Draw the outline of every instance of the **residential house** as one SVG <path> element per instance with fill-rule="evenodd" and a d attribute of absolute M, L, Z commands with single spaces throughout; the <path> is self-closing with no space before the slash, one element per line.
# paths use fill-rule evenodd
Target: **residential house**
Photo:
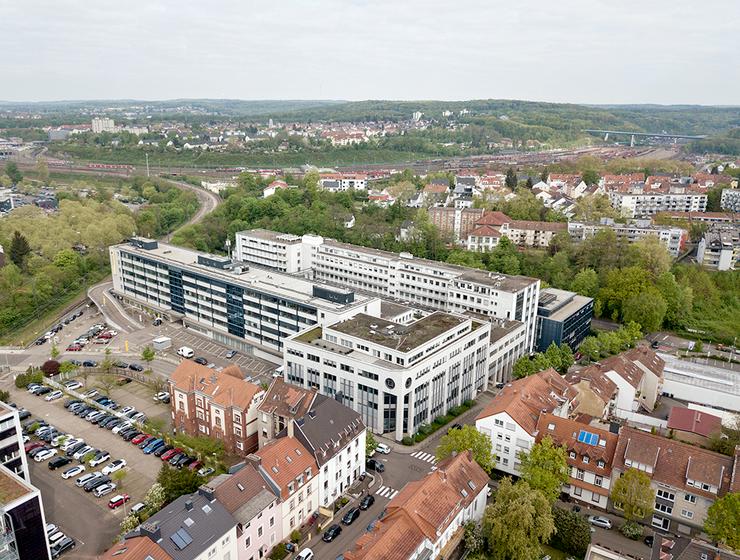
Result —
<path fill-rule="evenodd" d="M 645 518 L 656 529 L 673 533 L 694 534 L 701 531 L 707 511 L 711 504 L 729 491 L 733 472 L 733 458 L 688 444 L 628 427 L 622 427 L 613 461 L 613 477 L 614 481 L 629 468 L 635 468 L 647 474 L 656 493 L 654 508 Z"/>
<path fill-rule="evenodd" d="M 386 207 L 390 206 L 394 203 L 396 199 L 389 193 L 387 189 L 383 189 L 382 191 L 372 190 L 368 191 L 368 201 L 382 207 Z"/>
<path fill-rule="evenodd" d="M 189 360 L 183 360 L 170 377 L 169 382 L 173 428 L 192 436 L 204 436 L 222 440 L 227 452 L 244 456 L 257 449 L 258 443 L 257 410 L 265 392 L 258 386 L 245 380 L 239 366 L 229 366 L 220 372 L 213 370 Z"/>
<path fill-rule="evenodd" d="M 344 553 L 345 560 L 421 560 L 433 558 L 445 559 L 449 557 L 463 539 L 465 523 L 482 519 L 486 504 L 489 476 L 473 459 L 470 451 L 451 456 L 439 463 L 436 470 L 419 480 L 408 483 L 387 505 L 385 516 L 355 542 L 354 548 Z"/>
<path fill-rule="evenodd" d="M 263 190 L 263 198 L 267 198 L 272 195 L 279 190 L 285 189 L 289 188 L 288 184 L 284 181 L 280 180 L 276 180 L 272 182 L 267 186 Z"/>
<path fill-rule="evenodd" d="M 475 227 L 469 231 L 467 237 L 461 237 L 467 249 L 474 251 L 488 251 L 494 249 L 502 236 L 506 236 L 513 243 L 520 246 L 537 247 L 548 247 L 556 234 L 561 231 L 567 231 L 567 224 L 558 222 L 523 221 L 513 220 L 501 212 L 484 212 L 475 222 Z"/>
<path fill-rule="evenodd" d="M 596 365 L 591 365 L 576 372 L 566 375 L 565 379 L 577 393 L 576 403 L 571 411 L 571 415 L 585 415 L 600 419 L 607 419 L 616 401 L 618 393 L 618 386 Z"/>
<path fill-rule="evenodd" d="M 319 494 L 318 467 L 312 455 L 292 433 L 290 421 L 287 435 L 269 443 L 247 458 L 257 469 L 262 477 L 266 479 L 282 500 L 280 524 L 282 534 L 287 535 L 302 525 L 319 506 Z"/>
<path fill-rule="evenodd" d="M 475 424 L 477 430 L 491 438 L 497 469 L 519 477 L 519 453 L 527 453 L 536 440 L 538 418 L 545 411 L 557 416 L 565 417 L 569 414 L 572 402 L 577 393 L 553 368 L 507 383 L 482 412 L 477 416 Z"/>
<path fill-rule="evenodd" d="M 258 420 L 259 448 L 264 447 L 268 442 L 277 438 L 279 433 L 287 429 L 289 420 L 301 418 L 306 416 L 318 394 L 314 389 L 308 389 L 287 383 L 280 377 L 273 380 L 264 397 L 258 407 Z"/>
<path fill-rule="evenodd" d="M 725 548 L 719 548 L 706 542 L 699 540 L 691 539 L 684 537 L 676 537 L 655 533 L 651 553 L 650 560 L 740 560 L 740 555 L 733 552 Z"/>
<path fill-rule="evenodd" d="M 640 346 L 602 360 L 597 366 L 617 386 L 618 394 L 613 413 L 620 418 L 630 419 L 632 414 L 642 410 L 650 412 L 654 409 L 657 398 L 661 393 L 665 363 L 656 353 L 646 346 Z"/>
<path fill-rule="evenodd" d="M 699 264 L 708 268 L 721 271 L 734 270 L 737 266 L 740 259 L 740 226 L 736 225 L 712 225 L 710 229 L 705 232 L 697 247 L 697 254 L 696 259 Z"/>
<path fill-rule="evenodd" d="M 721 432 L 722 424 L 722 419 L 718 416 L 713 415 L 706 412 L 677 406 L 673 406 L 670 411 L 668 419 L 667 427 L 672 436 L 679 440 L 688 442 L 699 445 L 706 445 L 710 437 Z"/>
<path fill-rule="evenodd" d="M 619 436 L 604 429 L 581 423 L 573 419 L 560 417 L 549 413 L 542 413 L 539 418 L 536 429 L 536 443 L 540 442 L 546 437 L 550 437 L 556 445 L 566 447 L 569 481 L 564 485 L 563 490 L 569 497 L 590 507 L 607 508 L 611 485 L 612 463 Z"/>
<path fill-rule="evenodd" d="M 547 179 L 547 183 L 551 190 L 552 191 L 559 192 L 575 199 L 581 197 L 585 193 L 587 186 L 580 175 L 576 174 L 558 174 L 550 173 Z"/>

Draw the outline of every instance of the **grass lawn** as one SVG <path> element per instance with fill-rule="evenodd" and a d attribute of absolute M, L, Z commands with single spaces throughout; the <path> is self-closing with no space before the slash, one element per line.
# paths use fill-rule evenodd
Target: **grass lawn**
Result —
<path fill-rule="evenodd" d="M 548 555 L 554 560 L 564 560 L 569 557 L 569 555 L 561 551 L 546 545 L 542 545 L 543 552 L 543 556 Z"/>

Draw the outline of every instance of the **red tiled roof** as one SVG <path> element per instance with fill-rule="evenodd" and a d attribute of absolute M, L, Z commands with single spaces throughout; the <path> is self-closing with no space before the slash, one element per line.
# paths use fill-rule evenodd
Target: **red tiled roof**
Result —
<path fill-rule="evenodd" d="M 225 407 L 235 407 L 241 410 L 248 410 L 256 395 L 263 391 L 260 387 L 244 380 L 241 370 L 236 366 L 229 366 L 219 373 L 213 370 L 189 360 L 183 360 L 171 375 L 170 382 L 175 388 L 186 393 L 197 392 L 208 396 L 212 403 Z"/>
<path fill-rule="evenodd" d="M 494 237 L 498 238 L 501 237 L 501 233 L 495 228 L 491 226 L 487 225 L 483 225 L 476 228 L 468 234 L 469 236 L 482 237 Z"/>
<path fill-rule="evenodd" d="M 448 185 L 428 184 L 424 186 L 423 192 L 429 194 L 443 194 L 449 191 Z"/>
<path fill-rule="evenodd" d="M 280 487 L 282 498 L 288 498 L 290 494 L 288 484 L 296 480 L 299 476 L 304 475 L 304 484 L 309 480 L 304 474 L 307 469 L 311 468 L 310 479 L 318 475 L 318 466 L 310 452 L 294 437 L 286 436 L 270 442 L 254 454 L 261 458 L 261 465 L 268 476 Z M 297 481 L 295 487 L 296 491 L 298 487 Z"/>
<path fill-rule="evenodd" d="M 536 441 L 539 442 L 547 436 L 551 437 L 556 444 L 565 446 L 568 452 L 576 452 L 576 458 L 572 458 L 568 455 L 568 465 L 606 475 L 610 475 L 613 460 L 618 441 L 618 435 L 592 426 L 582 424 L 572 419 L 559 417 L 549 413 L 545 413 L 540 415 L 537 425 L 537 432 Z M 582 430 L 598 436 L 598 443 L 594 445 L 579 441 L 578 436 Z M 596 462 L 603 459 L 605 468 L 598 468 Z M 582 456 L 588 456 L 591 461 L 587 464 L 582 462 Z"/>
<path fill-rule="evenodd" d="M 684 431 L 707 437 L 717 432 L 721 429 L 721 418 L 707 413 L 682 407 L 673 406 L 670 412 L 667 425 L 669 429 Z"/>
<path fill-rule="evenodd" d="M 100 560 L 142 560 L 150 557 L 154 560 L 173 560 L 170 555 L 148 537 L 144 536 L 139 536 L 126 539 L 112 546 L 103 554 L 97 557 Z"/>
<path fill-rule="evenodd" d="M 512 221 L 507 215 L 502 212 L 498 211 L 489 211 L 484 213 L 481 217 L 476 220 L 476 225 L 478 226 L 482 225 L 499 226 Z"/>

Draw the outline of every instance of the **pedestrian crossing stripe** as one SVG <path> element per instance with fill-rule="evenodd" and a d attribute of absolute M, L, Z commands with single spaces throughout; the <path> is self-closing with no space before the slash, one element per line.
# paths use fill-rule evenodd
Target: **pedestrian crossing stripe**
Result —
<path fill-rule="evenodd" d="M 424 452 L 418 451 L 416 452 L 411 454 L 411 456 L 420 460 L 430 463 L 436 463 L 436 459 L 434 455 Z"/>
<path fill-rule="evenodd" d="M 389 499 L 392 499 L 400 492 L 384 485 L 379 487 L 378 492 L 377 490 L 376 495 Z"/>

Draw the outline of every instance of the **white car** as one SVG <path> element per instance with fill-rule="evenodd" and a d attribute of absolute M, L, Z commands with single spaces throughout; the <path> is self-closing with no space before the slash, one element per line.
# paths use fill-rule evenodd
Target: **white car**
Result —
<path fill-rule="evenodd" d="M 30 383 L 27 387 L 27 392 L 31 393 L 43 385 L 36 383 Z"/>
<path fill-rule="evenodd" d="M 73 454 L 73 458 L 76 460 L 80 460 L 83 457 L 88 453 L 94 449 L 91 446 L 87 445 L 82 448 Z"/>
<path fill-rule="evenodd" d="M 587 521 L 593 525 L 606 529 L 611 529 L 612 525 L 610 520 L 607 518 L 599 516 L 589 516 Z"/>
<path fill-rule="evenodd" d="M 60 390 L 55 390 L 47 395 L 44 400 L 49 402 L 55 400 L 56 400 L 62 397 L 64 393 Z"/>
<path fill-rule="evenodd" d="M 391 448 L 386 444 L 382 443 L 378 443 L 376 449 L 379 452 L 383 454 L 390 454 L 391 450 Z"/>
<path fill-rule="evenodd" d="M 96 488 L 93 492 L 95 496 L 99 498 L 108 494 L 114 491 L 117 487 L 117 485 L 113 483 L 106 483 Z"/>
<path fill-rule="evenodd" d="M 58 529 L 57 530 L 57 531 L 48 536 L 48 541 L 51 546 L 53 546 L 56 542 L 60 541 L 66 537 L 66 535 Z"/>
<path fill-rule="evenodd" d="M 110 453 L 106 453 L 102 455 L 97 459 L 91 459 L 88 464 L 92 467 L 95 467 L 101 464 L 110 459 Z"/>
<path fill-rule="evenodd" d="M 48 536 L 54 533 L 58 530 L 58 528 L 55 524 L 51 523 L 47 523 L 46 526 L 46 532 L 47 536 Z"/>
<path fill-rule="evenodd" d="M 30 441 L 30 437 L 27 435 L 23 435 L 23 442 L 24 444 Z"/>
<path fill-rule="evenodd" d="M 161 391 L 154 396 L 154 400 L 156 401 L 160 401 L 168 397 L 169 397 L 169 392 L 165 391 Z"/>
<path fill-rule="evenodd" d="M 84 465 L 78 465 L 70 468 L 62 472 L 61 477 L 65 480 L 83 473 L 86 469 Z"/>
<path fill-rule="evenodd" d="M 83 443 L 84 439 L 71 437 L 63 443 L 60 447 L 60 449 L 66 452 L 69 449 L 73 447 L 79 443 Z"/>
<path fill-rule="evenodd" d="M 136 409 L 132 406 L 124 406 L 119 412 L 124 415 L 128 414 L 128 413 L 133 411 Z"/>
<path fill-rule="evenodd" d="M 127 463 L 124 459 L 118 459 L 113 461 L 108 465 L 102 469 L 103 475 L 108 475 L 125 467 Z"/>
<path fill-rule="evenodd" d="M 88 398 L 92 398 L 95 397 L 99 395 L 99 392 L 95 389 L 93 389 L 88 391 L 82 395 Z"/>
<path fill-rule="evenodd" d="M 112 429 L 112 433 L 117 434 L 124 430 L 128 429 L 129 428 L 133 425 L 129 422 L 125 422 L 117 426 Z"/>
<path fill-rule="evenodd" d="M 38 462 L 42 462 L 49 459 L 57 454 L 57 449 L 49 449 L 44 451 L 43 451 L 34 456 L 34 461 Z"/>
<path fill-rule="evenodd" d="M 130 512 L 133 514 L 137 514 L 142 511 L 146 508 L 145 504 L 141 502 L 139 502 L 131 507 Z"/>
<path fill-rule="evenodd" d="M 79 381 L 76 380 L 65 383 L 65 387 L 69 390 L 75 390 L 83 386 L 83 384 Z"/>
<path fill-rule="evenodd" d="M 59 447 L 64 444 L 65 444 L 68 439 L 73 437 L 67 434 L 60 434 L 56 436 L 50 442 L 52 447 Z"/>

